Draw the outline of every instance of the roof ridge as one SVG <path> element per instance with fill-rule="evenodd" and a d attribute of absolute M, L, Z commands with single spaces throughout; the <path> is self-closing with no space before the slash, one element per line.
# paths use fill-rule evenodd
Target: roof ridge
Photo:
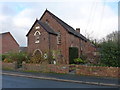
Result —
<path fill-rule="evenodd" d="M 73 34 L 78 37 L 79 37 L 84 40 L 87 41 L 88 39 L 84 36 L 81 34 L 75 31 L 75 29 L 71 26 L 69 25 L 65 22 L 52 13 L 48 10 L 46 8 L 46 10 L 43 15 L 40 19 L 41 20 L 45 13 L 46 12 L 47 12 L 59 23 L 66 29 L 68 30 L 68 32 Z"/>
<path fill-rule="evenodd" d="M 65 22 L 61 19 L 59 18 L 48 10 L 47 9 L 45 10 L 51 14 L 51 15 L 55 17 L 61 21 L 65 24 L 72 28 L 73 30 L 74 28 Z M 75 31 L 75 30 L 74 29 L 74 31 Z"/>
<path fill-rule="evenodd" d="M 0 33 L 0 35 L 6 34 L 11 32 L 3 32 L 5 33 Z"/>

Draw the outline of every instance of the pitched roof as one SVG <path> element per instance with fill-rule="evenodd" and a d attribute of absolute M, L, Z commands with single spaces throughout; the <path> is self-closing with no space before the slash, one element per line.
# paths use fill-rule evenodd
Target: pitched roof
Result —
<path fill-rule="evenodd" d="M 66 23 L 56 16 L 46 9 L 46 10 L 40 19 L 40 21 L 46 12 L 47 12 L 60 24 L 70 33 L 86 41 L 88 41 L 88 39 L 78 32 L 77 32 L 72 28 L 74 27 L 72 27 Z"/>
<path fill-rule="evenodd" d="M 28 35 L 32 29 L 35 24 L 37 23 L 41 25 L 48 33 L 56 35 L 58 34 L 55 32 L 54 31 L 49 25 L 45 23 L 38 20 L 36 20 L 33 25 L 29 31 L 26 36 L 28 36 Z"/>
<path fill-rule="evenodd" d="M 3 32 L 5 33 L 0 33 L 0 35 L 4 35 L 9 33 L 11 32 Z"/>
<path fill-rule="evenodd" d="M 47 24 L 38 20 L 38 22 L 48 33 L 56 35 L 58 34 Z"/>

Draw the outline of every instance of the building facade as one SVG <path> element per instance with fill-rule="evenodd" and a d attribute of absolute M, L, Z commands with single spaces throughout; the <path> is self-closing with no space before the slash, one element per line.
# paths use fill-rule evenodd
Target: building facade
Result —
<path fill-rule="evenodd" d="M 1 33 L 0 36 L 0 54 L 2 54 L 10 52 L 19 52 L 19 45 L 13 37 L 10 32 L 5 32 L 7 33 Z"/>
<path fill-rule="evenodd" d="M 75 30 L 69 25 L 56 16 L 52 13 L 50 11 L 46 10 L 43 14 L 41 18 L 38 21 L 36 18 L 36 20 L 26 36 L 27 36 L 28 42 L 28 53 L 32 54 L 33 55 L 37 52 L 38 52 L 42 55 L 46 55 L 47 52 L 53 51 L 53 57 L 56 53 L 54 52 L 59 52 L 59 56 L 58 54 L 56 61 L 63 64 L 69 64 L 70 62 L 70 48 L 72 47 L 77 48 L 78 52 L 78 57 L 83 54 L 87 56 L 87 57 L 94 58 L 94 56 L 93 54 L 96 50 L 95 46 L 90 43 L 88 39 L 81 34 L 80 33 L 80 28 L 78 28 Z"/>

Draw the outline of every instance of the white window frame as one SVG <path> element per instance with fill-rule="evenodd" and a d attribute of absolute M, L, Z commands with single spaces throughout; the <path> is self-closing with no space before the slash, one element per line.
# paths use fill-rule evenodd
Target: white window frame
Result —
<path fill-rule="evenodd" d="M 35 29 L 40 29 L 40 26 L 36 26 Z"/>
<path fill-rule="evenodd" d="M 34 34 L 35 38 L 35 43 L 39 43 L 40 41 L 40 37 L 41 33 L 38 31 L 37 30 Z M 38 32 L 38 36 L 37 34 Z"/>

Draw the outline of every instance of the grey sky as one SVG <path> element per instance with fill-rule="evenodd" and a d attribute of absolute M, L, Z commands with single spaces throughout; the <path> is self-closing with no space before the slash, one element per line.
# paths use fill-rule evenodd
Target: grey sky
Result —
<path fill-rule="evenodd" d="M 12 34 L 20 45 L 22 46 L 26 46 L 27 44 L 27 42 L 26 35 L 29 30 L 37 17 L 39 19 L 47 7 L 48 11 L 49 10 L 61 19 L 70 25 L 74 28 L 81 28 L 81 33 L 86 36 L 86 35 L 90 34 L 91 37 L 95 39 L 100 39 L 104 37 L 113 31 L 118 30 L 118 15 L 117 8 L 118 10 L 117 4 L 118 6 L 117 2 L 102 2 L 105 0 L 101 0 L 98 2 L 96 2 L 93 0 L 93 2 L 87 2 L 87 0 L 86 0 L 86 2 L 79 1 L 81 2 L 76 1 L 72 2 L 73 1 L 67 2 L 69 1 L 55 2 L 1 2 L 0 5 L 0 20 L 1 22 L 0 27 L 2 31 L 0 32 L 4 32 L 8 31 L 12 33 Z"/>

